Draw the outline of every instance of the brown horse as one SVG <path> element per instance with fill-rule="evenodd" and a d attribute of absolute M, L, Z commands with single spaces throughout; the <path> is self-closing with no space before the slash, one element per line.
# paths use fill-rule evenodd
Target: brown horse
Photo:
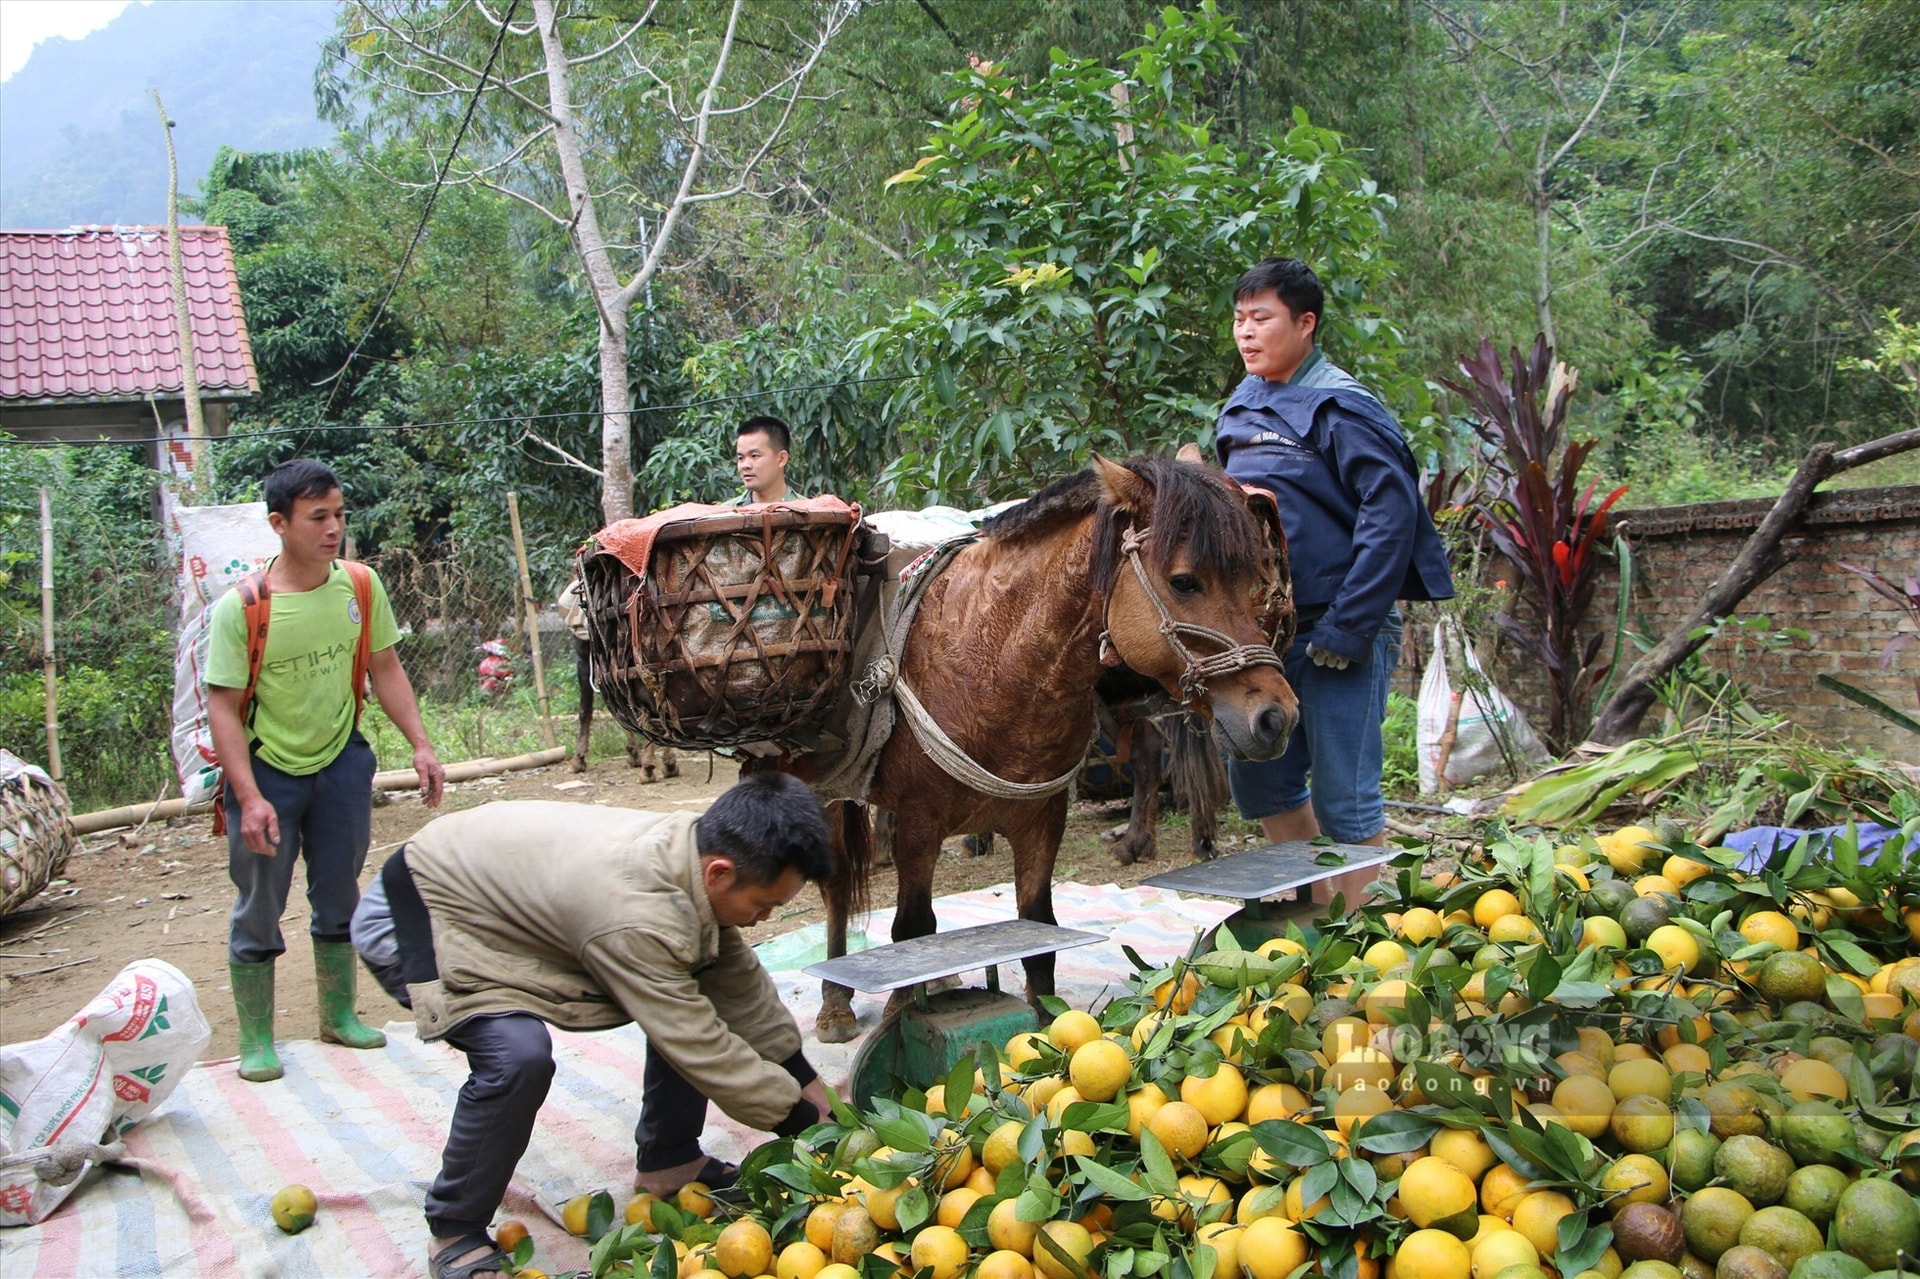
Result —
<path fill-rule="evenodd" d="M 979 540 L 960 551 L 926 589 L 902 655 L 900 677 L 947 736 L 971 759 L 1004 782 L 1039 784 L 1077 771 L 1093 728 L 1096 683 L 1106 666 L 1125 662 L 1210 722 L 1226 747 L 1241 758 L 1272 758 L 1283 752 L 1297 717 L 1297 702 L 1269 642 L 1276 607 L 1291 608 L 1277 556 L 1242 493 L 1216 471 L 1165 459 L 1137 458 L 1121 465 L 1096 456 L 1092 469 L 1054 482 L 1026 502 L 984 523 Z M 1068 807 L 1068 791 L 998 797 L 952 778 L 901 722 L 882 751 L 867 802 L 892 814 L 898 892 L 892 936 L 897 941 L 936 932 L 931 885 L 942 838 L 957 832 L 998 831 L 1013 847 L 1018 914 L 1023 918 L 1052 923 L 1051 879 Z M 847 917 L 863 897 L 869 843 L 850 803 L 836 829 L 847 855 L 827 887 L 829 955 L 844 954 Z M 827 984 L 816 1030 L 823 1041 L 844 1042 L 858 1033 L 848 989 Z M 1025 960 L 1029 999 L 1054 992 L 1053 958 Z"/>

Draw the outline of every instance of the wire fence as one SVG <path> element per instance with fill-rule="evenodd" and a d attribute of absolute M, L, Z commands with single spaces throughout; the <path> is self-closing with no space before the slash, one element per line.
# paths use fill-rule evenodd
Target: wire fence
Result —
<path fill-rule="evenodd" d="M 398 651 L 418 695 L 430 735 L 445 761 L 514 754 L 572 742 L 578 703 L 573 640 L 552 604 L 565 582 L 534 582 L 552 731 L 542 725 L 524 604 L 519 597 L 517 573 L 502 571 L 496 554 L 464 554 L 456 544 L 430 556 L 409 548 L 388 549 L 367 558 L 383 580 L 403 636 Z M 142 802 L 179 793 L 170 750 L 173 684 L 180 606 L 165 585 L 175 576 L 166 542 L 157 521 L 142 532 L 127 531 L 115 558 L 83 568 L 69 561 L 55 590 L 56 713 L 64 780 L 77 810 Z M 12 563 L 12 580 L 2 577 L 8 650 L 0 660 L 0 747 L 43 767 L 49 763 L 36 553 L 31 561 Z M 376 748 L 381 768 L 405 767 L 411 748 L 371 701 L 362 728 Z M 618 749 L 619 731 L 603 713 L 601 752 Z"/>

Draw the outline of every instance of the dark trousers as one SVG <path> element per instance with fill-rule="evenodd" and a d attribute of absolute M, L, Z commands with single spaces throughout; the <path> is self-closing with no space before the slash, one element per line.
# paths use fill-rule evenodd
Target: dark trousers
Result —
<path fill-rule="evenodd" d="M 471 1074 L 459 1092 L 439 1173 L 426 1196 L 425 1211 L 430 1232 L 436 1237 L 454 1237 L 485 1231 L 503 1201 L 515 1167 L 529 1144 L 538 1110 L 546 1098 L 554 1071 L 550 1034 L 545 1022 L 529 1014 L 511 1013 L 470 1018 L 446 1036 L 447 1042 L 467 1054 Z"/>
<path fill-rule="evenodd" d="M 259 855 L 247 848 L 241 834 L 238 799 L 230 788 L 224 796 L 228 825 L 230 877 L 238 892 L 230 918 L 230 959 L 240 964 L 274 961 L 286 949 L 279 921 L 285 909 L 296 865 L 304 858 L 307 864 L 307 896 L 311 908 L 310 933 L 317 942 L 346 942 L 359 893 L 357 880 L 369 849 L 374 752 L 357 730 L 337 757 L 317 773 L 301 776 L 284 773 L 254 756 L 251 761 L 256 785 L 277 814 L 280 836 L 274 856 Z"/>
<path fill-rule="evenodd" d="M 645 1172 L 678 1166 L 701 1156 L 700 1136 L 705 1127 L 708 1098 L 676 1071 L 648 1042 L 645 1062 L 641 1112 L 635 1131 L 637 1170 Z"/>
<path fill-rule="evenodd" d="M 545 1022 L 530 1014 L 512 1013 L 469 1018 L 446 1037 L 449 1044 L 467 1054 L 471 1074 L 458 1095 L 439 1173 L 426 1197 L 425 1210 L 432 1235 L 452 1238 L 487 1228 L 505 1195 L 515 1167 L 528 1146 L 539 1109 L 546 1099 L 554 1072 L 550 1033 Z M 700 1137 L 706 1123 L 708 1099 L 650 1046 L 646 1058 L 641 1113 L 635 1132 L 638 1170 L 645 1172 L 686 1164 L 702 1156 Z M 786 1068 L 808 1070 L 798 1053 Z"/>
<path fill-rule="evenodd" d="M 678 1166 L 699 1158 L 703 1151 L 699 1140 L 706 1123 L 708 1099 L 649 1044 L 646 1055 L 641 1114 L 635 1132 L 637 1169 L 643 1173 Z M 804 1087 L 817 1076 L 801 1051 L 779 1064 Z"/>

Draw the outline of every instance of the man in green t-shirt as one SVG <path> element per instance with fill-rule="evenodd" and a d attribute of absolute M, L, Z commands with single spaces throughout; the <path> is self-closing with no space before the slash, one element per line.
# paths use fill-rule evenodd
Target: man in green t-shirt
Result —
<path fill-rule="evenodd" d="M 357 1048 L 381 1047 L 385 1036 L 361 1022 L 355 1011 L 355 954 L 349 937 L 359 878 L 369 846 L 374 753 L 356 726 L 360 701 L 352 684 L 363 619 L 350 575 L 336 558 L 344 536 L 346 504 L 331 468 L 312 460 L 295 460 L 272 471 L 262 493 L 282 549 L 265 574 L 271 621 L 250 700 L 246 609 L 239 590 L 227 592 L 213 607 L 207 666 L 210 731 L 224 774 L 230 876 L 239 892 L 230 920 L 230 970 L 239 1024 L 240 1077 L 252 1081 L 276 1080 L 283 1072 L 273 1047 L 274 963 L 286 947 L 279 927 L 297 862 L 305 857 L 322 1040 Z M 369 682 L 384 711 L 410 742 L 424 803 L 438 805 L 445 775 L 424 731 L 414 693 L 394 650 L 399 634 L 383 585 L 371 574 Z"/>

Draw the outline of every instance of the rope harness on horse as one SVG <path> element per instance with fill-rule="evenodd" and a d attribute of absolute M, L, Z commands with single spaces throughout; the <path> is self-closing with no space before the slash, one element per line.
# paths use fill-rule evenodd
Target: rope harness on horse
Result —
<path fill-rule="evenodd" d="M 952 740 L 917 698 L 898 668 L 912 612 L 908 612 L 905 625 L 897 625 L 886 657 L 873 664 L 854 692 L 863 703 L 892 692 L 914 737 L 928 757 L 950 777 L 972 789 L 995 798 L 1032 800 L 1047 797 L 1073 784 L 1084 761 L 1078 759 L 1067 772 L 1051 780 L 1027 783 L 1009 781 L 985 769 Z M 1160 632 L 1184 668 L 1180 677 L 1181 707 L 1189 712 L 1210 679 L 1262 665 L 1283 669 L 1282 660 L 1270 644 L 1239 645 L 1232 637 L 1211 628 L 1177 620 L 1156 589 L 1142 561 L 1141 552 L 1151 528 L 1123 531 L 1121 546 L 1147 596 L 1161 617 Z M 1183 639 L 1217 646 L 1221 650 L 1207 657 L 1197 656 Z M 1102 656 L 1113 650 L 1110 630 L 1103 628 L 1099 641 Z M 917 611 L 917 597 L 911 605 Z"/>
<path fill-rule="evenodd" d="M 896 677 L 893 690 L 905 715 L 905 719 L 917 742 L 932 761 L 951 777 L 974 790 L 998 799 L 1041 799 L 1064 789 L 1076 779 L 1083 761 L 1085 749 L 1066 773 L 1054 779 L 1031 783 L 1012 782 L 993 774 L 975 761 L 951 739 L 919 701 L 903 677 Z"/>
<path fill-rule="evenodd" d="M 1145 593 L 1161 617 L 1160 632 L 1175 656 L 1185 664 L 1179 680 L 1182 693 L 1181 706 L 1190 711 L 1194 700 L 1203 692 L 1206 681 L 1263 664 L 1284 670 L 1282 659 L 1270 644 L 1236 645 L 1232 637 L 1213 629 L 1175 619 L 1147 573 L 1140 552 L 1149 535 L 1150 528 L 1124 530 L 1120 545 Z M 1207 657 L 1198 657 L 1182 640 L 1182 636 L 1218 646 L 1221 650 Z M 1110 630 L 1103 629 L 1100 640 L 1102 656 L 1113 650 Z"/>
<path fill-rule="evenodd" d="M 886 632 L 886 649 L 851 686 L 852 697 L 864 707 L 890 696 L 921 750 L 949 777 L 983 794 L 1000 799 L 1034 800 L 1044 798 L 1070 786 L 1079 774 L 1080 761 L 1059 778 L 1033 783 L 1012 782 L 985 769 L 949 736 L 919 700 L 901 673 L 905 644 L 917 614 L 925 587 L 946 568 L 955 554 L 979 538 L 975 533 L 948 540 L 924 555 L 908 569 L 908 587 L 897 603 L 897 614 L 881 619 Z"/>

